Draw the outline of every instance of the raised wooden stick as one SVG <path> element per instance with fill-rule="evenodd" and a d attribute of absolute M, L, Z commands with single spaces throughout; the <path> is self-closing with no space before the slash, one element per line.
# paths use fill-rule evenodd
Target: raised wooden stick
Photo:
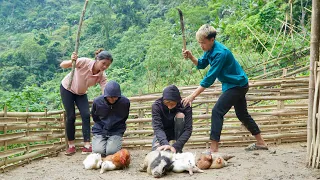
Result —
<path fill-rule="evenodd" d="M 75 51 L 73 51 L 77 54 L 78 54 L 79 44 L 80 38 L 80 34 L 83 21 L 83 19 L 86 9 L 88 2 L 88 0 L 86 0 L 83 8 L 82 13 L 80 17 L 78 29 L 77 34 L 75 46 Z M 72 61 L 72 69 L 70 78 L 68 86 L 68 89 L 72 88 L 71 87 L 74 75 L 76 61 Z"/>
<path fill-rule="evenodd" d="M 183 50 L 186 50 L 186 43 L 185 34 L 184 21 L 182 11 L 178 8 L 177 9 L 179 13 L 180 21 L 180 23 L 182 32 L 183 44 Z"/>
<path fill-rule="evenodd" d="M 184 21 L 182 12 L 178 7 L 177 9 L 179 13 L 180 21 L 180 23 L 182 32 L 183 44 L 183 49 L 185 52 L 186 48 L 186 43 L 185 34 Z M 198 70 L 199 72 L 202 78 L 203 78 L 203 76 L 199 68 Z"/>

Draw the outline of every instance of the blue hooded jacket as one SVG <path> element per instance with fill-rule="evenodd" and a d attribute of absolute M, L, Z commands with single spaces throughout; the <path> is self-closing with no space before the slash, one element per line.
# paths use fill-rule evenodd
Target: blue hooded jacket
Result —
<path fill-rule="evenodd" d="M 92 133 L 95 134 L 109 136 L 117 135 L 122 137 L 126 129 L 126 120 L 128 119 L 129 113 L 130 103 L 129 99 L 122 95 L 121 96 L 121 91 L 120 86 L 117 82 L 113 81 L 109 81 L 106 85 L 104 90 L 104 94 L 94 99 L 91 111 L 92 117 L 95 123 L 92 129 Z M 118 100 L 114 104 L 110 104 L 105 97 L 118 97 Z"/>

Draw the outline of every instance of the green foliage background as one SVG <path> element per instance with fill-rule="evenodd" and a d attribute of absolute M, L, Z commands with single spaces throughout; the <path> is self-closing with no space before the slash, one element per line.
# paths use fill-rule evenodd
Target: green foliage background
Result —
<path fill-rule="evenodd" d="M 95 50 L 102 47 L 114 55 L 114 63 L 106 72 L 109 80 L 117 80 L 121 85 L 124 95 L 129 96 L 160 91 L 167 85 L 172 84 L 183 86 L 200 83 L 202 76 L 191 63 L 184 60 L 181 55 L 182 41 L 179 17 L 176 8 L 180 8 L 184 14 L 187 42 L 187 46 L 198 58 L 203 53 L 196 42 L 195 33 L 202 24 L 209 23 L 218 30 L 217 40 L 228 46 L 245 69 L 254 66 L 272 58 L 309 46 L 310 32 L 311 0 L 296 0 L 292 5 L 292 22 L 296 29 L 292 32 L 288 26 L 283 26 L 282 21 L 290 21 L 290 4 L 281 0 L 273 0 L 269 1 L 261 0 L 167 0 L 89 0 L 81 35 L 79 55 L 92 58 Z M 80 14 L 85 0 L 16 0 L 6 1 L 0 0 L 0 109 L 6 104 L 9 111 L 25 111 L 28 106 L 28 111 L 42 111 L 46 108 L 50 110 L 62 108 L 59 92 L 60 82 L 70 69 L 64 70 L 59 67 L 60 61 L 69 59 L 74 47 Z M 297 63 L 307 63 L 309 58 L 300 58 L 290 57 L 283 61 L 277 62 L 280 68 Z M 91 100 L 100 94 L 99 86 L 89 88 L 88 95 Z M 262 72 L 255 72 L 247 71 L 249 78 Z M 207 72 L 202 70 L 203 75 Z"/>

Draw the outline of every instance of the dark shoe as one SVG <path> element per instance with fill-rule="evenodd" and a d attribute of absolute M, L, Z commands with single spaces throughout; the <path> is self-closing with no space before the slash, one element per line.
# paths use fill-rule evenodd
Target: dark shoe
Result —
<path fill-rule="evenodd" d="M 71 156 L 76 153 L 76 147 L 74 146 L 72 147 L 70 147 L 66 150 L 65 155 L 70 156 Z"/>
<path fill-rule="evenodd" d="M 90 154 L 92 151 L 92 146 L 88 147 L 90 148 L 82 147 L 82 154 Z"/>

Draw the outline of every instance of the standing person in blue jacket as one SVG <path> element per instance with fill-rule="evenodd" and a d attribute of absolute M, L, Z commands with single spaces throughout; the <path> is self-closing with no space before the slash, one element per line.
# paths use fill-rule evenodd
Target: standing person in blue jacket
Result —
<path fill-rule="evenodd" d="M 121 91 L 120 86 L 117 82 L 113 81 L 109 81 L 106 85 L 104 90 L 104 94 L 94 99 L 91 112 L 94 123 L 92 130 L 93 134 L 92 145 L 92 151 L 95 153 L 100 153 L 102 157 L 113 154 L 120 150 L 122 146 L 122 138 L 124 133 L 126 129 L 126 120 L 128 119 L 129 113 L 130 103 L 129 99 L 122 95 L 121 96 Z"/>
<path fill-rule="evenodd" d="M 155 136 L 152 143 L 152 150 L 170 150 L 175 153 L 178 152 L 182 152 L 183 147 L 190 137 L 192 132 L 192 109 L 189 105 L 183 106 L 181 102 L 181 98 L 179 90 L 175 85 L 170 85 L 164 89 L 163 93 L 163 97 L 155 101 L 152 106 L 152 125 L 154 132 Z M 171 146 L 169 143 L 170 140 L 176 140 Z"/>
<path fill-rule="evenodd" d="M 205 69 L 209 64 L 211 66 L 206 75 L 200 83 L 200 85 L 193 93 L 182 100 L 184 105 L 191 104 L 194 99 L 207 88 L 211 86 L 217 78 L 222 84 L 222 89 L 223 93 L 220 97 L 212 110 L 211 123 L 211 130 L 210 139 L 211 141 L 210 152 L 218 152 L 218 147 L 223 124 L 224 115 L 234 106 L 235 111 L 238 118 L 251 133 L 256 138 L 257 142 L 250 145 L 245 150 L 255 150 L 260 149 L 267 150 L 268 148 L 261 135 L 260 130 L 256 123 L 249 114 L 247 110 L 247 105 L 245 96 L 249 88 L 247 76 L 229 49 L 219 42 L 215 40 L 216 36 L 216 31 L 212 26 L 205 24 L 200 27 L 196 34 L 196 38 L 204 53 L 201 58 L 197 59 L 192 55 L 191 51 L 187 50 L 183 51 L 184 58 L 190 59 L 197 67 L 199 69 Z"/>

